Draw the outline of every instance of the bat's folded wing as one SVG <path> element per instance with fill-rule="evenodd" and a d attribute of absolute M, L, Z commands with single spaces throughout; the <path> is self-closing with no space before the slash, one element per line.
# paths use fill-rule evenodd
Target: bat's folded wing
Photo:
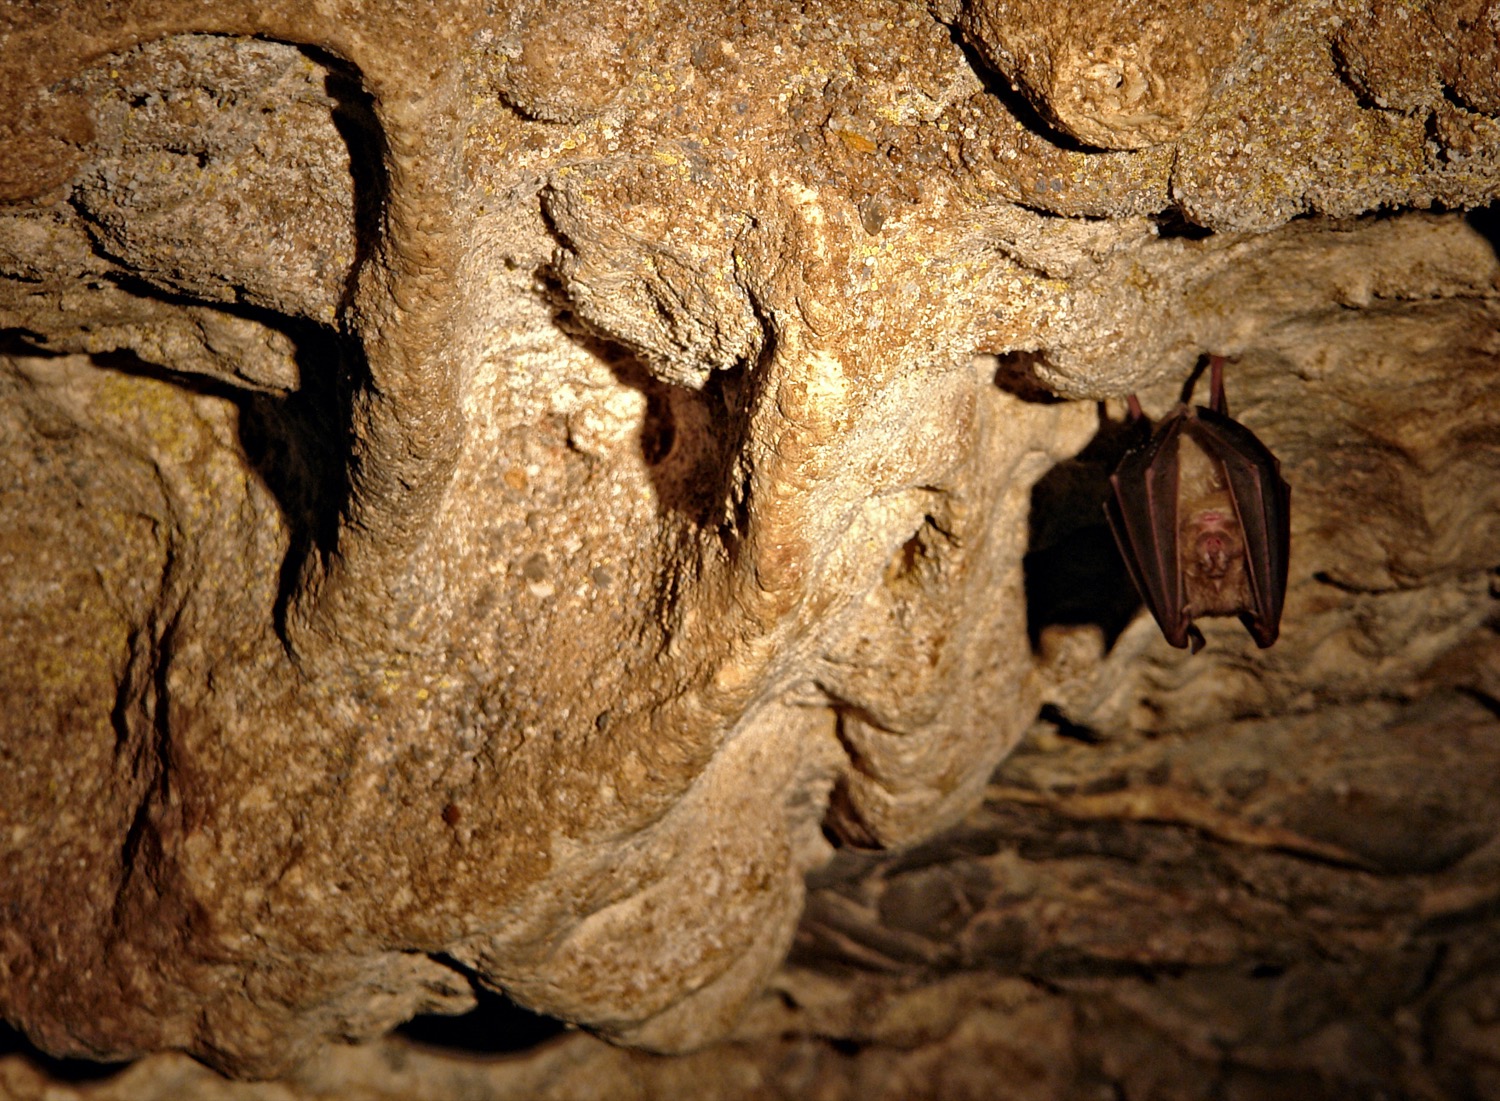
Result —
<path fill-rule="evenodd" d="M 1178 557 L 1177 530 L 1180 437 L 1188 414 L 1182 410 L 1161 421 L 1147 445 L 1128 453 L 1110 479 L 1112 491 L 1104 508 L 1133 581 L 1170 644 L 1181 649 L 1188 646 L 1191 638 L 1195 652 L 1201 644 L 1201 637 L 1185 614 L 1185 600 Z"/>

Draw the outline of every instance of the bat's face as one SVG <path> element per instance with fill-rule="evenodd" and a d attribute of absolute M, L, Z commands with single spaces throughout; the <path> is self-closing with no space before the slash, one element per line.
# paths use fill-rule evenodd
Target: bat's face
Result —
<path fill-rule="evenodd" d="M 1189 616 L 1233 615 L 1253 610 L 1253 600 L 1245 568 L 1245 541 L 1222 462 L 1215 459 L 1199 444 L 1191 430 L 1180 434 L 1178 499 L 1179 535 L 1177 542 L 1178 560 L 1184 592 L 1184 609 Z"/>

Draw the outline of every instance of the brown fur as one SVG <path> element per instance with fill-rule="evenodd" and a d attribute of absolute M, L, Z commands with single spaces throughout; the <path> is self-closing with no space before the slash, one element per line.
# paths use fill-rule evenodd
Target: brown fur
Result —
<path fill-rule="evenodd" d="M 1208 455 L 1188 432 L 1183 434 L 1179 453 L 1178 528 L 1178 551 L 1188 614 L 1194 616 L 1220 616 L 1237 614 L 1251 609 L 1251 593 L 1245 567 L 1245 543 L 1239 518 L 1230 496 L 1222 465 Z"/>

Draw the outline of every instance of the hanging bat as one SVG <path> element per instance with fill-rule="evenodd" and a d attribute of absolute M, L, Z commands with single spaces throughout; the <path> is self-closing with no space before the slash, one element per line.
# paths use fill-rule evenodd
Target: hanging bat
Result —
<path fill-rule="evenodd" d="M 1288 574 L 1290 489 L 1281 476 L 1279 461 L 1252 432 L 1228 416 L 1223 383 L 1223 359 L 1212 355 L 1209 407 L 1180 405 L 1157 425 L 1147 440 L 1127 453 L 1110 479 L 1112 491 L 1104 510 L 1133 581 L 1170 644 L 1196 653 L 1205 642 L 1193 620 L 1198 617 L 1238 615 L 1261 649 L 1277 639 Z M 1146 421 L 1136 397 L 1128 399 L 1132 423 Z"/>

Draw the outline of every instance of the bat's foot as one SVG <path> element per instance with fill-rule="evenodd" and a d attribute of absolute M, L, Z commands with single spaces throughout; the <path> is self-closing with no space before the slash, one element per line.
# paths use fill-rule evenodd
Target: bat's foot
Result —
<path fill-rule="evenodd" d="M 1227 400 L 1224 387 L 1223 373 L 1224 357 L 1217 355 L 1210 355 L 1210 409 L 1228 417 Z"/>

